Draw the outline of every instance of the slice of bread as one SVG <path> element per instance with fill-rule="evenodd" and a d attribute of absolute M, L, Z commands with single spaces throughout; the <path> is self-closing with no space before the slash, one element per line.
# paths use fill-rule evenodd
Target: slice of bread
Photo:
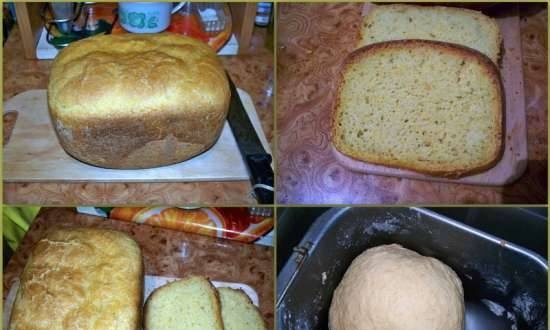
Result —
<path fill-rule="evenodd" d="M 248 296 L 241 290 L 237 290 L 229 288 L 219 288 L 218 290 L 222 308 L 222 317 L 225 330 L 240 330 L 244 329 L 251 330 L 265 330 L 266 328 L 263 320 L 257 308 L 252 303 Z"/>
<path fill-rule="evenodd" d="M 439 41 L 459 44 L 476 50 L 488 56 L 494 63 L 498 63 L 501 41 L 501 36 L 496 20 L 486 16 L 480 12 L 468 9 L 436 6 L 396 5 L 382 5 L 374 7 L 364 19 L 361 27 L 358 48 L 364 46 L 379 42 L 408 39 L 418 39 Z"/>
<path fill-rule="evenodd" d="M 221 314 L 221 309 L 218 296 L 217 291 L 207 279 L 197 276 L 191 276 L 184 279 L 172 282 L 157 289 L 153 292 L 147 300 L 145 307 L 145 330 L 224 330 Z"/>
<path fill-rule="evenodd" d="M 334 106 L 332 126 L 332 141 L 338 151 L 353 158 L 375 164 L 408 169 L 436 176 L 457 177 L 482 171 L 491 167 L 499 160 L 502 153 L 503 111 L 503 93 L 498 70 L 493 62 L 481 53 L 457 45 L 423 40 L 403 40 L 375 44 L 355 50 L 346 58 L 342 71 Z"/>

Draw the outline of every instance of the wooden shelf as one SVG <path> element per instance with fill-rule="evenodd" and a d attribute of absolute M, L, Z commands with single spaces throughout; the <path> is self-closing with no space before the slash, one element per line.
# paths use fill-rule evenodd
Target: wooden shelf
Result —
<path fill-rule="evenodd" d="M 40 16 L 40 12 L 46 2 L 28 2 L 20 3 L 16 2 L 15 5 L 16 14 L 24 49 L 25 58 L 30 59 L 36 59 L 36 47 L 44 24 Z M 246 53 L 250 46 L 253 31 L 256 12 L 256 3 L 252 2 L 245 3 L 228 3 L 231 13 L 233 25 L 233 31 L 239 43 L 239 53 Z"/>

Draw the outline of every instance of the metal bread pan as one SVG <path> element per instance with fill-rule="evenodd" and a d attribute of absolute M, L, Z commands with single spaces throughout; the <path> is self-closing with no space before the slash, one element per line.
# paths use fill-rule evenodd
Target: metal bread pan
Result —
<path fill-rule="evenodd" d="M 333 292 L 353 259 L 366 249 L 383 244 L 398 243 L 423 255 L 437 258 L 454 269 L 462 281 L 465 293 L 466 309 L 466 330 L 483 330 L 518 329 L 541 330 L 546 329 L 547 301 L 547 260 L 524 248 L 429 210 L 416 208 L 341 208 L 331 209 L 318 218 L 308 231 L 279 274 L 277 285 L 277 329 L 328 329 L 328 312 Z"/>

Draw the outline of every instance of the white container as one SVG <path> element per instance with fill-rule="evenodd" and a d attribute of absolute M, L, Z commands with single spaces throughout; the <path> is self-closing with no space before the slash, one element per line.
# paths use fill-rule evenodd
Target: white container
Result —
<path fill-rule="evenodd" d="M 171 16 L 182 8 L 185 2 L 180 3 L 174 7 L 171 2 L 120 2 L 118 6 L 120 22 L 121 26 L 126 30 L 133 33 L 157 33 L 166 30 L 170 24 Z"/>

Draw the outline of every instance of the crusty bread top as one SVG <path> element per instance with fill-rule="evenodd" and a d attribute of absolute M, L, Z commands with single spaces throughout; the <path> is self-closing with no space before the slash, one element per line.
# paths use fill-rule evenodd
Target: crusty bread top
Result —
<path fill-rule="evenodd" d="M 484 55 L 471 49 L 451 44 L 421 40 L 402 40 L 375 44 L 358 49 L 351 53 L 345 61 L 335 103 L 332 131 L 332 141 L 337 150 L 350 157 L 376 164 L 409 169 L 432 175 L 455 177 L 476 173 L 493 166 L 499 160 L 502 153 L 503 97 L 499 73 L 494 63 Z"/>
<path fill-rule="evenodd" d="M 459 44 L 476 50 L 488 56 L 493 62 L 498 63 L 500 47 L 502 40 L 498 24 L 495 19 L 489 17 L 478 11 L 462 8 L 435 6 L 426 6 L 393 4 L 376 6 L 370 10 L 368 15 L 364 19 L 360 31 L 360 38 L 357 46 L 360 47 L 378 42 L 407 39 L 419 39 L 439 41 Z"/>
<path fill-rule="evenodd" d="M 171 33 L 159 34 L 133 34 L 96 36 L 72 43 L 60 52 L 55 60 L 51 70 L 48 91 L 48 99 L 50 110 L 57 118 L 107 118 L 111 119 L 141 116 L 162 109 L 162 113 L 168 115 L 184 111 L 205 115 L 205 119 L 214 112 L 226 112 L 228 108 L 230 93 L 226 74 L 215 52 L 206 44 L 193 38 Z"/>
<path fill-rule="evenodd" d="M 16 296 L 9 326 L 9 330 L 136 330 L 140 328 L 140 312 L 142 297 L 143 265 L 140 249 L 136 242 L 124 234 L 116 231 L 84 228 L 77 229 L 60 229 L 50 232 L 35 245 L 21 276 L 19 289 Z"/>

